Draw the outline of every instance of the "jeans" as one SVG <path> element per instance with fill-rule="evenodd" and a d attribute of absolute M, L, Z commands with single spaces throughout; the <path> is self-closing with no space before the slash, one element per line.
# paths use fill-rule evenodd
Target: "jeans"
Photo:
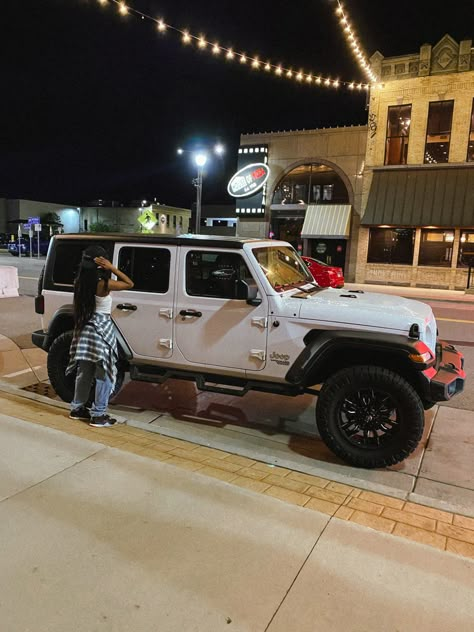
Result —
<path fill-rule="evenodd" d="M 94 403 L 91 409 L 91 416 L 94 417 L 105 415 L 112 390 L 112 383 L 105 374 L 102 368 L 93 362 L 84 360 L 79 360 L 75 383 L 75 392 L 73 401 L 71 403 L 71 409 L 73 411 L 85 406 L 88 402 L 93 380 L 96 379 L 95 388 L 95 394 Z"/>

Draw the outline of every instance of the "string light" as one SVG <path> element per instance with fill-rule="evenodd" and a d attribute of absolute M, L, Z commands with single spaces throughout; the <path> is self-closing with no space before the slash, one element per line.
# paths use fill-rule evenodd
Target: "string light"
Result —
<path fill-rule="evenodd" d="M 336 87 L 344 85 L 353 90 L 356 83 L 352 82 L 331 79 L 306 73 L 302 70 L 296 72 L 291 69 L 280 64 L 275 66 L 271 61 L 263 62 L 256 56 L 249 56 L 242 52 L 236 52 L 231 48 L 220 46 L 218 42 L 212 43 L 202 35 L 198 36 L 189 31 L 178 28 L 166 22 L 162 18 L 158 19 L 144 13 L 128 5 L 122 0 L 97 0 L 102 6 L 112 2 L 116 4 L 121 15 L 131 14 L 142 20 L 148 20 L 154 23 L 160 34 L 170 30 L 180 36 L 183 43 L 189 46 L 194 43 L 198 49 L 211 51 L 214 56 L 224 54 L 227 60 L 237 59 L 242 66 L 248 63 L 252 69 L 264 69 L 268 72 L 273 72 L 277 76 L 285 76 L 286 78 L 319 86 L 323 85 Z M 366 73 L 371 72 L 370 67 L 365 60 L 345 14 L 339 0 L 336 12 L 344 22 L 345 33 L 350 40 L 350 44 L 355 54 L 362 59 L 362 63 L 366 64 Z M 368 89 L 368 84 L 360 84 L 356 87 L 360 90 L 363 88 Z"/>
<path fill-rule="evenodd" d="M 339 22 L 343 32 L 353 53 L 354 53 L 358 61 L 359 65 L 371 83 L 375 83 L 377 79 L 376 75 L 372 70 L 361 47 L 355 34 L 354 26 L 353 28 L 349 21 L 348 15 L 340 1 L 341 0 L 337 0 L 336 15 L 340 17 Z M 352 85 L 348 83 L 349 87 Z"/>

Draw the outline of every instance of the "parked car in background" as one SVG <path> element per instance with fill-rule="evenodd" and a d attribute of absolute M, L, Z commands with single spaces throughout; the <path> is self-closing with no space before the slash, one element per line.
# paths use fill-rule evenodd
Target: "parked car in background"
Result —
<path fill-rule="evenodd" d="M 30 256 L 30 241 L 28 237 L 24 237 L 20 239 L 22 240 L 17 239 L 13 242 L 8 242 L 8 250 L 12 256 L 19 256 L 19 250 L 21 247 L 21 256 Z M 39 243 L 40 255 L 44 256 L 47 254 L 49 245 L 49 239 L 40 239 L 40 245 Z M 32 253 L 35 257 L 38 252 L 38 242 L 37 238 L 33 238 L 32 245 Z"/>
<path fill-rule="evenodd" d="M 305 262 L 316 281 L 321 287 L 325 287 L 342 288 L 344 285 L 344 277 L 342 268 L 334 266 L 331 266 L 325 263 L 310 257 L 303 256 L 302 258 Z"/>
<path fill-rule="evenodd" d="M 10 237 L 9 234 L 5 233 L 0 233 L 0 248 L 7 248 L 9 241 Z"/>

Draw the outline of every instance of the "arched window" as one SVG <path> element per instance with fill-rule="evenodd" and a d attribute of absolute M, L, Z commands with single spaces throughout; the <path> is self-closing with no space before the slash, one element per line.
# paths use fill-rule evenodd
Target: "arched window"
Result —
<path fill-rule="evenodd" d="M 272 200 L 272 204 L 277 205 L 284 204 L 288 205 L 317 204 L 344 204 L 349 203 L 349 196 L 346 186 L 338 174 L 328 166 L 315 163 L 299 165 L 284 176 L 275 189 Z"/>

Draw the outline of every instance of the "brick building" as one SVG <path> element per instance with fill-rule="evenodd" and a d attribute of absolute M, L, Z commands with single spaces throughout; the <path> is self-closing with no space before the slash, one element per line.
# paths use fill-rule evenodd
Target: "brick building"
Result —
<path fill-rule="evenodd" d="M 418 53 L 388 58 L 377 52 L 371 57 L 371 65 L 379 81 L 370 88 L 367 126 L 348 127 L 241 135 L 241 151 L 252 151 L 264 145 L 271 174 L 266 186 L 262 209 L 247 208 L 239 217 L 237 233 L 242 236 L 272 236 L 290 241 L 304 253 L 343 267 L 347 281 L 446 288 L 466 288 L 467 269 L 463 254 L 474 249 L 474 50 L 470 39 L 458 43 L 447 34 L 435 45 L 423 44 Z"/>
<path fill-rule="evenodd" d="M 474 53 L 470 39 L 457 43 L 447 34 L 434 47 L 425 43 L 417 54 L 385 58 L 378 52 L 371 57 L 371 65 L 381 83 L 371 89 L 368 119 L 368 133 L 363 182 L 361 227 L 359 234 L 356 281 L 445 288 L 466 288 L 467 269 L 462 254 L 474 250 Z"/>

